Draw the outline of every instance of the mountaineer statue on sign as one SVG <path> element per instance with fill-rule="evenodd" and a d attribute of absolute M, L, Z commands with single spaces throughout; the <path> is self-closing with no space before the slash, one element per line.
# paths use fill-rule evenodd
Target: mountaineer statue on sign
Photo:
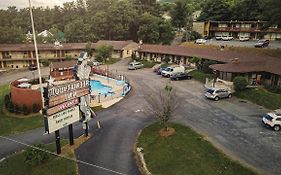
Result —
<path fill-rule="evenodd" d="M 91 67 L 88 63 L 88 57 L 86 52 L 81 52 L 79 56 L 77 64 L 75 68 L 76 72 L 75 71 L 75 76 L 76 80 L 89 80 L 89 76 L 91 71 Z M 82 112 L 83 116 L 83 128 L 86 129 L 88 128 L 87 123 L 91 118 L 92 116 L 96 116 L 96 115 L 89 105 L 90 101 L 90 95 L 88 94 L 84 96 L 81 96 L 80 99 L 80 104 L 79 102 L 80 111 Z"/>

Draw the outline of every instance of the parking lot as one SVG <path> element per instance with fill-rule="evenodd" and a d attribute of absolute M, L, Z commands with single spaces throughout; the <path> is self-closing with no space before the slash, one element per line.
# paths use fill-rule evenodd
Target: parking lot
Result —
<path fill-rule="evenodd" d="M 207 40 L 206 45 L 215 45 L 222 46 L 220 45 L 226 46 L 243 47 L 247 47 L 254 48 L 254 46 L 257 41 L 258 40 L 253 40 L 241 42 L 238 40 L 234 40 L 228 41 L 216 40 L 215 38 L 211 38 L 213 39 Z M 281 49 L 281 41 L 270 41 L 270 43 L 268 47 L 265 48 L 272 49 Z"/>

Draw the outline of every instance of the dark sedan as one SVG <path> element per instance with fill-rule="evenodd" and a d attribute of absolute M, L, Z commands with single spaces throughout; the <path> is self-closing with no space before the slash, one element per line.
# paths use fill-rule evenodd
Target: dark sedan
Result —
<path fill-rule="evenodd" d="M 259 40 L 255 45 L 256 49 L 258 46 L 259 48 L 266 47 L 269 45 L 269 40 Z"/>
<path fill-rule="evenodd" d="M 192 77 L 190 74 L 186 73 L 177 73 L 173 75 L 169 78 L 172 80 L 178 80 L 191 79 Z"/>

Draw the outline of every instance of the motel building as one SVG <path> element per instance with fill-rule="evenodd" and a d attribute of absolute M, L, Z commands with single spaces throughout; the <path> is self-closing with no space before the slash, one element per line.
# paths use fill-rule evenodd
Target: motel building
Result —
<path fill-rule="evenodd" d="M 6 69 L 4 68 L 12 69 L 25 68 L 32 64 L 35 64 L 36 60 L 34 45 L 32 44 L 0 44 L 0 69 Z M 49 61 L 53 62 L 58 61 L 62 61 L 78 57 L 80 52 L 85 51 L 87 43 L 63 43 L 59 44 L 38 44 L 38 51 L 40 62 Z M 131 56 L 134 51 L 138 48 L 138 44 L 132 41 L 113 41 L 101 40 L 96 43 L 93 43 L 91 46 L 94 52 L 96 48 L 101 45 L 111 45 L 113 48 L 113 53 L 112 58 L 126 58 Z"/>
<path fill-rule="evenodd" d="M 207 60 L 212 60 L 218 63 L 210 66 L 216 73 L 216 76 L 221 79 L 227 81 L 232 82 L 236 76 L 243 76 L 247 78 L 249 84 L 258 85 L 262 82 L 266 82 L 270 85 L 277 86 L 281 86 L 281 63 L 280 58 L 277 58 L 266 55 L 258 55 L 247 52 L 240 52 L 223 49 L 219 48 L 215 49 L 209 48 L 193 48 L 181 46 L 170 46 L 160 45 L 144 44 L 139 46 L 137 52 L 138 56 L 142 59 L 162 62 L 166 57 L 170 58 L 170 62 L 180 64 L 186 65 L 190 65 L 189 59 L 195 57 L 202 58 L 202 61 Z"/>

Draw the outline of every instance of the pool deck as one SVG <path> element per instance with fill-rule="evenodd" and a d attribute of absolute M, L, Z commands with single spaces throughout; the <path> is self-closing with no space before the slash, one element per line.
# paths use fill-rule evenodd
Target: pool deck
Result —
<path fill-rule="evenodd" d="M 118 80 L 113 79 L 98 75 L 94 74 L 96 75 L 91 76 L 90 79 L 91 80 L 95 80 L 99 81 L 103 84 L 112 88 L 112 92 L 118 92 L 123 91 L 123 85 L 118 85 L 117 82 Z M 92 107 L 96 106 L 100 106 L 100 104 L 103 108 L 107 108 L 123 99 L 123 97 L 121 96 L 119 97 L 113 98 L 112 100 L 108 100 L 100 103 L 95 102 L 91 102 L 90 106 Z"/>

